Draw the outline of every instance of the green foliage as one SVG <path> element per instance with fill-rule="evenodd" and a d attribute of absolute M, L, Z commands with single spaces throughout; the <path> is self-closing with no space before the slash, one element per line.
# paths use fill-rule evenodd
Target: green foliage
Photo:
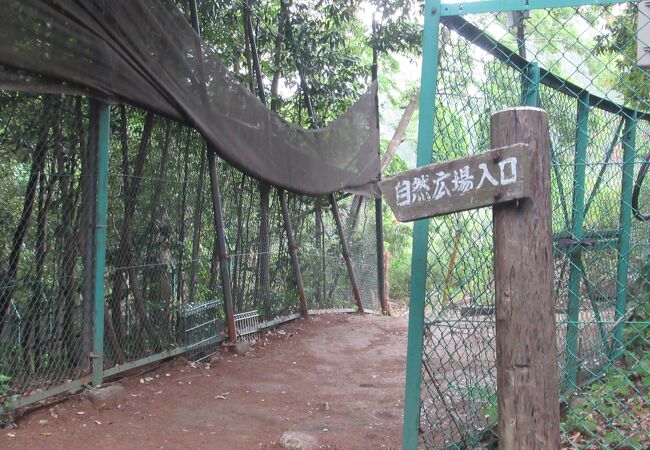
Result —
<path fill-rule="evenodd" d="M 371 45 L 383 53 L 389 52 L 419 54 L 421 42 L 421 26 L 419 16 L 424 4 L 423 0 L 371 0 L 370 3 L 377 9 L 374 15 L 376 22 L 376 32 Z"/>
<path fill-rule="evenodd" d="M 630 359 L 643 358 L 637 363 L 611 367 L 604 375 L 578 393 L 572 401 L 565 418 L 561 424 L 562 429 L 574 444 L 609 448 L 620 447 L 637 449 L 648 443 L 648 438 L 642 430 L 637 429 L 639 419 L 647 416 L 650 412 L 650 406 L 643 399 L 650 389 L 650 361 L 642 352 L 635 355 L 627 354 Z"/>
<path fill-rule="evenodd" d="M 387 274 L 389 286 L 389 297 L 396 300 L 408 300 L 410 281 L 412 230 L 412 225 L 400 223 L 396 221 L 389 207 L 384 203 L 383 225 L 384 229 L 384 241 L 385 251 L 388 252 L 388 264 Z M 396 155 L 387 169 L 384 175 L 392 175 L 409 169 L 403 159 Z"/>
<path fill-rule="evenodd" d="M 18 394 L 9 395 L 11 388 L 10 384 L 12 377 L 0 373 L 0 406 L 4 409 L 8 409 L 12 403 L 14 401 L 19 398 Z M 0 415 L 0 426 L 3 426 L 2 418 Z"/>
<path fill-rule="evenodd" d="M 636 21 L 637 11 L 636 4 L 632 3 L 626 5 L 622 13 L 608 16 L 604 34 L 596 37 L 595 52 L 599 55 L 612 58 L 614 69 L 611 73 L 610 86 L 620 91 L 623 95 L 627 104 L 644 109 L 648 109 L 648 102 L 650 98 L 650 86 L 646 72 L 636 65 Z"/>

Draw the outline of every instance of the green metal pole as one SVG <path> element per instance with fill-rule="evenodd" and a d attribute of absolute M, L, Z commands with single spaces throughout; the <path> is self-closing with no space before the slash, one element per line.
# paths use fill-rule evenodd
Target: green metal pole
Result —
<path fill-rule="evenodd" d="M 628 272 L 630 251 L 632 208 L 632 199 L 634 184 L 634 165 L 636 138 L 637 112 L 635 111 L 632 116 L 626 118 L 623 136 L 623 158 L 620 216 L 620 234 L 618 244 L 617 279 L 615 319 L 617 323 L 614 329 L 614 341 L 611 347 L 613 351 L 611 356 L 615 358 L 619 356 L 623 345 L 623 331 L 624 323 L 618 323 L 625 315 L 627 303 Z"/>
<path fill-rule="evenodd" d="M 577 123 L 577 131 L 575 153 L 573 190 L 572 235 L 577 242 L 582 242 L 584 235 L 585 182 L 587 158 L 588 136 L 588 122 L 590 109 L 589 104 L 589 93 L 585 91 L 580 96 L 578 100 Z M 581 300 L 580 288 L 582 276 L 582 250 L 580 244 L 571 250 L 570 258 L 571 266 L 568 289 L 568 301 L 566 355 L 566 388 L 572 390 L 576 389 L 578 362 L 579 313 Z"/>
<path fill-rule="evenodd" d="M 96 232 L 95 253 L 96 257 L 95 268 L 94 313 L 94 328 L 92 378 L 93 385 L 98 386 L 102 384 L 103 378 L 104 350 L 104 318 L 105 296 L 105 271 L 107 223 L 108 189 L 108 169 L 110 122 L 110 106 L 100 102 L 98 106 L 99 114 L 98 147 L 97 197 L 96 208 Z"/>
<path fill-rule="evenodd" d="M 540 73 L 539 65 L 537 61 L 534 61 L 529 64 L 525 79 L 526 80 L 523 102 L 525 106 L 537 107 L 539 104 L 539 95 Z"/>
<path fill-rule="evenodd" d="M 410 296 L 405 399 L 403 437 L 403 448 L 407 450 L 417 450 L 419 437 L 421 376 L 423 352 L 424 318 L 427 264 L 429 218 L 415 222 L 413 232 L 413 243 Z M 417 163 L 418 167 L 430 164 L 432 160 L 434 137 L 435 104 L 438 58 L 438 41 L 440 18 L 440 0 L 426 0 L 424 9 L 425 13 L 423 40 L 422 68 L 417 151 Z"/>

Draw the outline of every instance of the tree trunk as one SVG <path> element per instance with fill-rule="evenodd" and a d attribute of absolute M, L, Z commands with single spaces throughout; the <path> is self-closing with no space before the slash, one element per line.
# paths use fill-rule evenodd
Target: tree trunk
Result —
<path fill-rule="evenodd" d="M 69 330 L 70 325 L 65 319 L 70 317 L 74 308 L 74 278 L 77 253 L 77 221 L 76 217 L 81 215 L 78 205 L 80 188 L 74 189 L 75 183 L 71 183 L 77 176 L 77 161 L 76 154 L 84 155 L 85 141 L 85 131 L 83 121 L 82 100 L 78 97 L 75 102 L 75 126 L 77 137 L 76 149 L 69 152 L 67 165 L 63 150 L 57 154 L 57 164 L 59 168 L 58 172 L 67 176 L 59 176 L 60 190 L 60 210 L 62 221 L 60 234 L 62 243 L 59 248 L 59 252 L 61 259 L 57 294 L 55 320 L 56 335 L 54 339 L 61 344 L 60 354 L 64 353 L 66 338 L 65 332 Z M 81 156 L 84 161 L 85 156 Z"/>
<path fill-rule="evenodd" d="M 270 282 L 270 242 L 269 229 L 270 187 L 266 182 L 259 181 L 260 203 L 260 224 L 258 240 L 258 281 L 259 285 L 258 294 L 258 300 L 262 306 L 264 319 L 268 320 L 270 317 L 271 293 Z M 243 15 L 245 32 L 249 43 L 257 89 L 257 93 L 260 100 L 263 104 L 266 104 L 266 100 L 262 78 L 259 56 L 257 49 L 256 39 L 252 25 L 250 14 L 250 5 L 247 1 L 243 8 Z"/>
<path fill-rule="evenodd" d="M 198 263 L 200 242 L 202 229 L 202 223 L 203 207 L 204 203 L 203 198 L 203 187 L 205 179 L 206 157 L 205 151 L 201 151 L 197 195 L 196 204 L 194 212 L 193 224 L 193 237 L 191 259 L 190 272 L 189 290 L 188 303 L 193 305 L 196 287 L 196 272 Z"/>
<path fill-rule="evenodd" d="M 319 250 L 319 255 L 320 268 L 317 267 L 314 274 L 317 281 L 316 300 L 317 305 L 320 307 L 322 306 L 323 297 L 325 293 L 326 277 L 326 267 L 324 241 L 324 231 L 322 215 L 322 209 L 320 203 L 320 198 L 315 198 L 315 221 L 316 231 L 315 235 L 317 247 Z"/>
<path fill-rule="evenodd" d="M 280 105 L 280 99 L 278 94 L 279 88 L 279 83 L 282 73 L 281 66 L 282 58 L 282 50 L 284 42 L 284 24 L 287 13 L 287 8 L 285 0 L 280 0 L 280 14 L 278 18 L 278 27 L 275 40 L 274 57 L 273 56 L 274 71 L 271 86 L 271 100 L 270 109 L 277 112 Z"/>
<path fill-rule="evenodd" d="M 149 267 L 144 270 L 142 292 L 146 299 L 159 302 L 159 307 L 154 308 L 150 314 L 156 322 L 160 331 L 159 340 L 164 336 L 169 339 L 171 335 L 171 319 L 170 314 L 172 310 L 171 304 L 173 295 L 169 275 L 171 264 L 169 245 L 169 239 L 166 235 L 165 221 L 169 219 L 161 213 L 165 210 L 161 206 L 161 199 L 164 195 L 166 190 L 166 180 L 169 150 L 171 138 L 171 122 L 166 122 L 160 161 L 154 184 L 149 216 L 150 218 L 145 237 L 147 241 L 145 249 L 145 262 Z M 156 225 L 162 221 L 161 227 Z M 182 270 L 182 260 L 179 268 Z"/>
<path fill-rule="evenodd" d="M 177 268 L 177 299 L 178 303 L 181 303 L 184 296 L 184 281 L 183 274 L 184 276 L 183 266 L 185 251 L 185 211 L 187 200 L 187 190 L 189 167 L 189 152 L 185 152 L 184 159 L 184 165 L 183 178 L 180 213 L 179 218 L 179 248 Z M 188 134 L 188 145 L 190 137 Z"/>
<path fill-rule="evenodd" d="M 284 11 L 284 22 L 286 29 L 288 39 L 291 41 L 291 46 L 297 71 L 299 76 L 300 87 L 303 95 L 303 100 L 307 110 L 309 120 L 312 128 L 318 128 L 318 123 L 316 119 L 310 94 L 310 90 L 307 83 L 305 73 L 298 52 L 297 52 L 290 19 L 288 16 L 287 8 L 285 6 Z"/>
<path fill-rule="evenodd" d="M 115 270 L 113 274 L 113 287 L 108 305 L 111 314 L 106 314 L 105 319 L 105 329 L 109 332 L 109 341 L 114 352 L 118 363 L 123 362 L 124 358 L 119 342 L 124 337 L 124 330 L 122 314 L 122 302 L 124 298 L 128 293 L 122 282 L 123 278 L 120 272 L 121 268 L 125 265 L 125 255 L 118 253 L 123 244 L 120 242 L 118 252 L 115 256 Z M 128 131 L 128 123 L 125 105 L 121 105 L 120 110 L 120 132 L 122 185 L 121 192 L 125 206 L 130 190 L 130 179 Z M 115 336 L 110 336 L 113 332 Z"/>
<path fill-rule="evenodd" d="M 241 212 L 244 198 L 244 189 L 246 178 L 245 174 L 242 173 L 239 185 L 237 200 L 237 225 L 235 249 L 235 254 L 238 255 L 234 258 L 233 279 L 233 290 L 235 294 L 235 298 L 234 301 L 238 312 L 240 312 L 243 299 L 243 287 L 242 280 L 245 269 L 245 265 L 243 264 L 244 258 L 241 256 L 243 252 L 243 238 L 244 216 Z"/>
<path fill-rule="evenodd" d="M 263 83 L 258 50 L 257 49 L 256 37 L 253 28 L 250 13 L 250 0 L 247 0 L 243 7 L 243 12 L 244 28 L 248 43 L 250 47 L 250 55 L 252 60 L 252 64 L 254 72 L 254 77 L 256 81 L 257 93 L 261 102 L 266 105 L 266 98 Z"/>
<path fill-rule="evenodd" d="M 259 242 L 258 253 L 258 258 L 259 288 L 260 298 L 264 313 L 264 319 L 267 320 L 271 318 L 270 310 L 271 304 L 270 271 L 270 238 L 269 231 L 270 187 L 267 183 L 259 182 L 260 196 L 260 225 L 258 241 Z"/>
<path fill-rule="evenodd" d="M 9 257 L 7 270 L 2 278 L 2 286 L 6 287 L 0 291 L 0 335 L 6 322 L 15 290 L 15 284 L 24 240 L 32 213 L 38 180 L 43 169 L 48 145 L 48 138 L 50 131 L 51 115 L 55 107 L 55 98 L 47 95 L 44 99 L 41 117 L 41 124 L 43 124 L 32 159 L 29 177 L 24 198 L 21 216 L 13 235 L 11 251 Z"/>
<path fill-rule="evenodd" d="M 115 322 L 117 312 L 121 315 L 120 294 L 123 288 L 127 270 L 132 264 L 132 226 L 146 157 L 148 153 L 154 122 L 154 117 L 153 113 L 147 113 L 133 171 L 128 184 L 128 190 L 124 190 L 124 214 L 120 238 L 115 265 L 117 273 L 114 279 L 114 285 L 111 298 L 111 317 Z M 136 280 L 128 284 L 134 295 L 136 312 L 144 330 L 149 333 L 153 330 L 147 315 L 143 297 L 132 290 L 137 284 Z M 117 317 L 118 321 L 114 323 L 121 325 L 121 317 Z M 118 330 L 116 325 L 116 333 L 121 336 L 122 330 Z M 155 340 L 155 336 L 151 334 L 150 339 Z M 121 353 L 117 348 L 115 350 Z"/>
<path fill-rule="evenodd" d="M 153 351 L 158 352 L 163 349 L 156 331 L 152 325 L 147 313 L 144 297 L 140 288 L 138 278 L 134 268 L 131 264 L 127 270 L 130 290 L 134 294 L 136 314 L 138 317 L 140 325 L 145 331 L 153 345 Z"/>
<path fill-rule="evenodd" d="M 41 171 L 39 178 L 38 207 L 36 238 L 36 262 L 34 282 L 34 289 L 27 316 L 25 329 L 23 335 L 23 354 L 25 358 L 25 366 L 32 375 L 40 365 L 39 356 L 41 345 L 41 335 L 40 328 L 41 318 L 44 312 L 43 297 L 44 293 L 43 284 L 43 279 L 46 255 L 47 253 L 47 222 L 49 208 L 53 190 L 53 183 L 47 181 L 44 171 Z"/>

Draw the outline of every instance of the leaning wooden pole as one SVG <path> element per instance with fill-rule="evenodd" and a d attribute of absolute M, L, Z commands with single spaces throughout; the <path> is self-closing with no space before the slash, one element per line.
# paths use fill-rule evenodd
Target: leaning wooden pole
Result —
<path fill-rule="evenodd" d="M 288 206 L 285 191 L 280 189 L 279 188 L 278 193 L 281 205 L 282 212 L 285 231 L 287 235 L 289 249 L 291 261 L 296 279 L 296 285 L 298 292 L 301 309 L 303 316 L 306 317 L 309 315 L 303 284 L 301 272 L 297 254 L 297 248 L 294 237 L 292 225 L 290 219 Z"/>
<path fill-rule="evenodd" d="M 208 145 L 208 157 L 213 205 L 213 211 L 214 225 L 216 233 L 222 286 L 224 295 L 224 303 L 228 334 L 228 339 L 231 344 L 236 341 L 236 333 L 232 292 L 229 268 L 229 257 L 226 246 L 222 209 L 219 187 L 218 171 L 215 151 Z"/>
<path fill-rule="evenodd" d="M 383 201 L 381 197 L 375 199 L 375 217 L 376 239 L 377 274 L 378 291 L 377 289 L 382 314 L 386 315 L 390 315 L 390 310 L 387 299 L 387 294 L 385 290 L 386 284 L 386 268 L 384 262 L 384 248 L 383 225 Z"/>
<path fill-rule="evenodd" d="M 495 282 L 496 288 L 496 331 L 497 389 L 499 412 L 498 435 L 500 449 L 509 450 L 559 449 L 559 410 L 552 244 L 550 169 L 550 139 L 547 113 L 537 108 L 523 107 L 505 110 L 494 114 L 491 119 L 491 143 L 493 148 L 519 143 L 528 144 L 530 163 L 530 197 L 519 201 L 494 205 L 493 213 Z"/>
<path fill-rule="evenodd" d="M 217 240 L 217 247 L 219 259 L 221 279 L 224 298 L 224 310 L 226 319 L 228 334 L 228 343 L 235 343 L 237 336 L 235 324 L 232 290 L 229 267 L 229 258 L 226 246 L 222 207 L 219 188 L 219 180 L 215 149 L 208 143 L 207 150 L 213 205 L 213 214 L 214 224 Z M 198 21 L 198 13 L 196 0 L 188 0 L 190 8 L 190 20 L 195 31 L 200 35 L 200 29 Z M 202 72 L 200 78 L 202 83 L 205 77 Z"/>
<path fill-rule="evenodd" d="M 337 202 L 334 194 L 329 194 L 329 199 L 333 215 L 336 223 L 337 229 L 341 243 L 342 252 L 348 271 L 356 304 L 358 308 L 359 313 L 364 314 L 364 309 L 361 300 L 360 292 L 357 283 L 349 251 L 348 243 L 344 233 L 344 231 Z"/>

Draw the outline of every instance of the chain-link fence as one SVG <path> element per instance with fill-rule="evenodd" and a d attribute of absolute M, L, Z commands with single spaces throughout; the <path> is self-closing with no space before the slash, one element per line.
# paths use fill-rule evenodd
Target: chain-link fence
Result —
<path fill-rule="evenodd" d="M 0 207 L 3 224 L 0 273 L 0 405 L 12 394 L 33 394 L 44 388 L 78 378 L 88 372 L 90 359 L 81 357 L 91 353 L 92 301 L 92 255 L 88 253 L 88 231 L 92 224 L 94 211 L 88 197 L 89 179 L 86 175 L 89 162 L 86 154 L 87 118 L 80 112 L 87 109 L 87 103 L 80 99 L 49 96 L 32 97 L 2 92 L 0 98 L 2 109 L 11 112 L 0 130 L 0 140 L 3 178 Z"/>
<path fill-rule="evenodd" d="M 96 270 L 97 112 L 87 99 L 69 96 L 47 96 L 0 92 L 0 165 L 4 180 L 0 193 L 0 219 L 3 223 L 0 250 L 0 405 L 6 411 L 90 383 L 96 330 Z M 107 192 L 108 206 L 105 278 L 98 281 L 104 289 L 103 377 L 108 376 L 180 353 L 194 360 L 209 357 L 228 336 L 220 263 L 223 257 L 217 246 L 209 166 L 205 144 L 198 132 L 167 119 L 132 107 L 116 106 L 111 109 Z M 268 187 L 218 160 L 219 183 L 227 258 L 234 313 L 258 311 L 261 328 L 300 316 L 301 308 L 277 189 Z M 288 194 L 287 199 L 308 306 L 312 310 L 356 310 L 349 275 L 341 255 L 341 244 L 328 199 Z M 374 199 L 337 196 L 364 306 L 378 310 Z"/>
<path fill-rule="evenodd" d="M 520 105 L 540 106 L 549 113 L 551 132 L 553 226 L 558 362 L 560 367 L 563 447 L 571 448 L 647 448 L 649 444 L 650 344 L 648 331 L 650 224 L 632 219 L 632 188 L 648 147 L 650 99 L 650 75 L 636 66 L 636 3 L 464 15 L 473 4 L 441 4 L 433 150 L 433 163 L 480 152 L 490 148 L 490 116 L 499 110 Z M 426 265 L 424 342 L 421 377 L 419 443 L 426 448 L 490 448 L 496 444 L 497 413 L 492 218 L 490 208 L 433 218 L 428 227 Z M 650 189 L 642 187 L 638 204 L 643 208 L 650 204 Z M 522 2 L 522 7 L 539 8 L 543 2 Z"/>

